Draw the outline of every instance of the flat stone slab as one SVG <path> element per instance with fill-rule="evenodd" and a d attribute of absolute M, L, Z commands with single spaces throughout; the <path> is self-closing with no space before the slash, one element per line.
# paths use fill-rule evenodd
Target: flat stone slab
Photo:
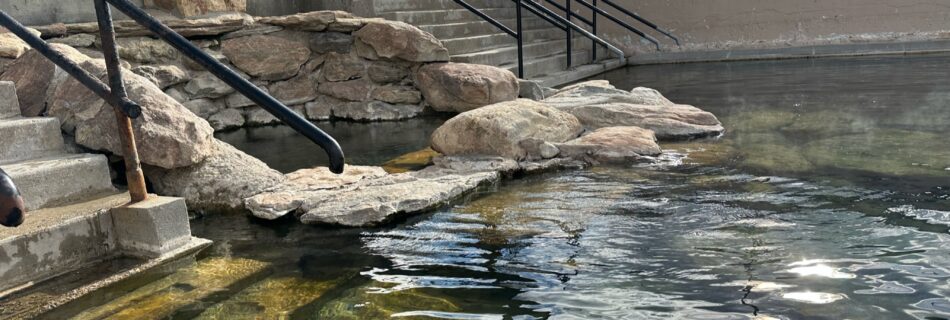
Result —
<path fill-rule="evenodd" d="M 433 159 L 433 165 L 418 171 L 390 174 L 380 167 L 349 166 L 343 175 L 334 175 L 324 168 L 308 169 L 286 175 L 289 183 L 245 200 L 246 207 L 257 217 L 272 220 L 293 213 L 305 224 L 326 224 L 350 227 L 363 227 L 383 224 L 399 216 L 427 212 L 451 203 L 485 186 L 493 185 L 502 179 L 520 173 L 534 173 L 555 169 L 571 167 L 583 167 L 584 163 L 568 159 L 554 159 L 536 162 L 522 162 L 499 157 L 439 157 Z"/>

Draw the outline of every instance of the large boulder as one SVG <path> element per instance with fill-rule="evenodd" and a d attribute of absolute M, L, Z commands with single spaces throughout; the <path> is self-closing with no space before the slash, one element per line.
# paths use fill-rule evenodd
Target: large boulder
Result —
<path fill-rule="evenodd" d="M 152 3 L 159 8 L 173 12 L 184 17 L 192 17 L 214 12 L 245 12 L 247 9 L 247 0 L 153 0 Z"/>
<path fill-rule="evenodd" d="M 142 163 L 164 168 L 176 168 L 194 165 L 201 162 L 214 153 L 213 130 L 206 121 L 195 116 L 185 107 L 164 93 L 150 81 L 127 70 L 123 70 L 126 89 L 131 99 L 142 106 L 142 117 L 133 120 L 133 129 Z M 69 77 L 51 89 L 47 101 L 50 115 L 59 118 L 62 123 L 64 131 L 74 136 L 78 144 L 94 150 L 105 150 L 119 155 L 123 154 L 123 147 L 118 132 L 113 108 L 73 78 Z M 79 65 L 104 81 L 107 75 L 103 61 L 87 60 Z"/>
<path fill-rule="evenodd" d="M 663 152 L 657 142 L 653 131 L 637 127 L 607 127 L 596 130 L 570 142 L 557 145 L 561 157 L 571 158 L 601 163 L 625 163 L 639 160 L 646 156 L 657 156 Z"/>
<path fill-rule="evenodd" d="M 214 140 L 214 154 L 204 161 L 192 166 L 174 169 L 168 169 L 146 166 L 145 172 L 155 191 L 160 194 L 185 198 L 190 210 L 219 212 L 240 210 L 244 208 L 243 200 L 287 181 L 284 175 L 270 168 L 258 159 L 248 155 L 221 141 Z"/>
<path fill-rule="evenodd" d="M 57 79 L 64 80 L 68 75 L 37 51 L 31 50 L 12 63 L 0 77 L 0 81 L 11 81 L 15 83 L 19 102 L 23 116 L 32 117 L 44 115 L 46 111 L 46 100 L 56 74 L 62 75 Z M 73 48 L 62 44 L 52 44 L 51 47 L 75 62 L 83 62 L 90 58 Z"/>
<path fill-rule="evenodd" d="M 531 100 L 521 99 L 513 101 L 504 102 L 466 112 L 450 119 L 432 134 L 432 149 L 446 155 L 482 155 L 499 156 L 514 159 L 524 159 L 532 156 L 522 145 L 522 141 L 532 139 L 553 143 L 561 143 L 575 138 L 584 130 L 577 118 L 569 114 Z"/>
<path fill-rule="evenodd" d="M 413 62 L 430 62 L 449 61 L 449 52 L 439 40 L 432 35 L 404 22 L 373 20 L 352 34 L 355 38 L 375 51 L 375 56 L 386 58 L 396 58 Z"/>
<path fill-rule="evenodd" d="M 236 67 L 252 76 L 269 81 L 284 80 L 295 76 L 301 68 L 310 58 L 311 52 L 305 39 L 301 41 L 290 40 L 276 35 L 255 35 L 225 40 L 221 43 L 222 52 Z"/>
<path fill-rule="evenodd" d="M 617 89 L 603 82 L 591 82 L 578 84 L 562 90 L 550 97 L 543 100 L 543 103 L 574 115 L 589 129 L 597 129 L 606 127 L 629 126 L 640 127 L 654 131 L 659 140 L 679 140 L 720 135 L 724 130 L 722 124 L 713 114 L 692 106 L 674 104 L 654 90 L 646 88 L 637 88 L 630 92 Z"/>
<path fill-rule="evenodd" d="M 519 83 L 517 77 L 510 71 L 492 66 L 458 63 L 438 63 L 423 66 L 416 72 L 415 79 L 426 100 L 434 110 L 442 112 L 463 112 L 500 102 L 515 100 L 519 95 Z"/>

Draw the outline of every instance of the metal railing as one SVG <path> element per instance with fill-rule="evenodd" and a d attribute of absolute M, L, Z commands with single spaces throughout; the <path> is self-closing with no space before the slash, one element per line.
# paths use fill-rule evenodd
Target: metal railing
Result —
<path fill-rule="evenodd" d="M 566 32 L 577 32 L 590 39 L 597 44 L 603 45 L 618 56 L 618 59 L 626 59 L 623 51 L 586 30 L 567 20 L 540 4 L 536 2 L 528 0 L 512 0 L 516 6 L 516 30 L 512 30 L 508 27 L 469 4 L 463 0 L 452 0 L 455 2 L 516 39 L 517 43 L 518 57 L 518 68 L 519 78 L 524 78 L 524 49 L 523 10 L 527 10 L 556 27 Z M 569 62 L 573 53 L 569 49 L 566 53 Z"/>
<path fill-rule="evenodd" d="M 577 32 L 592 40 L 592 58 L 596 61 L 598 44 L 619 55 L 622 60 L 624 56 L 622 51 L 597 36 L 598 30 L 598 17 L 602 16 L 655 45 L 657 51 L 661 49 L 660 41 L 618 18 L 612 14 L 598 7 L 598 0 L 592 0 L 588 2 L 584 0 L 565 0 L 564 6 L 554 0 L 543 0 L 548 4 L 565 13 L 563 17 L 555 13 L 536 0 L 512 0 L 516 5 L 516 31 L 513 30 L 469 4 L 463 0 L 453 0 L 458 4 L 479 17 L 497 27 L 517 40 L 518 54 L 519 77 L 524 78 L 524 57 L 523 52 L 524 40 L 522 8 L 526 9 L 556 27 L 567 33 L 566 48 L 566 59 L 567 69 L 572 67 L 574 32 Z M 610 0 L 600 0 L 605 4 L 636 20 L 671 39 L 679 46 L 681 42 L 672 33 L 661 28 L 654 23 Z M 572 3 L 576 1 L 592 11 L 590 19 L 576 13 L 572 8 Z M 571 22 L 575 19 L 592 28 L 589 32 Z"/>
<path fill-rule="evenodd" d="M 141 106 L 128 98 L 123 82 L 110 4 L 120 11 L 199 64 L 230 86 L 321 147 L 329 156 L 331 171 L 338 174 L 343 172 L 345 159 L 344 154 L 337 141 L 313 124 L 206 53 L 182 36 L 127 0 L 94 0 L 103 52 L 107 69 L 109 85 L 104 84 L 98 77 L 85 70 L 44 41 L 6 13 L 0 10 L 0 25 L 6 28 L 108 103 L 114 107 L 122 143 L 129 191 L 133 202 L 139 202 L 147 199 L 147 192 L 131 121 L 141 116 Z"/>

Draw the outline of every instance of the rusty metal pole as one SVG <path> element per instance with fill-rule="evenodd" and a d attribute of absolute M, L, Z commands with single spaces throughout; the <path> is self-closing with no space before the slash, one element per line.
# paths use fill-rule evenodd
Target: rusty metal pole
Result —
<path fill-rule="evenodd" d="M 113 95 L 118 99 L 127 99 L 128 96 L 124 86 L 121 70 L 121 66 L 116 45 L 116 41 L 110 7 L 102 0 L 94 0 L 103 52 L 109 77 L 109 82 Z M 133 203 L 144 201 L 148 196 L 133 131 L 131 119 L 117 108 L 113 108 L 116 116 L 118 129 L 123 146 L 123 157 L 125 162 L 126 176 L 129 192 Z"/>

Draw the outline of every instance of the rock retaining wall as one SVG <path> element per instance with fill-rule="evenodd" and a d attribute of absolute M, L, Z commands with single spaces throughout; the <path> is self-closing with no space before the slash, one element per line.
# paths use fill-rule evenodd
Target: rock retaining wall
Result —
<path fill-rule="evenodd" d="M 440 69 L 451 70 L 456 64 L 446 63 L 449 59 L 448 51 L 436 37 L 406 23 L 356 17 L 342 11 L 318 11 L 287 16 L 255 17 L 232 13 L 185 20 L 167 16 L 160 16 L 168 25 L 190 39 L 202 49 L 310 120 L 341 119 L 359 121 L 397 120 L 415 117 L 429 110 L 430 100 L 440 107 L 437 111 L 455 111 L 445 103 L 454 103 L 465 106 L 462 110 L 517 98 L 519 88 L 516 77 L 508 71 L 488 66 L 459 65 L 453 69 L 465 69 L 469 72 L 445 75 L 432 84 L 432 77 L 426 77 L 430 90 L 420 88 L 416 73 L 427 64 L 443 65 Z M 129 21 L 118 21 L 116 25 L 120 55 L 132 71 L 153 82 L 168 95 L 210 123 L 215 130 L 274 124 L 277 119 L 161 40 L 149 37 L 148 31 Z M 91 57 L 101 57 L 96 23 L 45 26 L 36 28 L 49 41 L 70 46 Z M 14 73 L 16 61 L 30 49 L 10 34 L 0 33 L 0 79 L 15 81 L 26 76 Z M 34 90 L 34 94 L 23 95 L 25 116 L 45 115 L 46 105 L 34 103 L 44 101 L 45 90 Z M 453 98 L 460 87 L 476 93 Z M 492 93 L 488 97 L 477 94 L 479 90 Z"/>

